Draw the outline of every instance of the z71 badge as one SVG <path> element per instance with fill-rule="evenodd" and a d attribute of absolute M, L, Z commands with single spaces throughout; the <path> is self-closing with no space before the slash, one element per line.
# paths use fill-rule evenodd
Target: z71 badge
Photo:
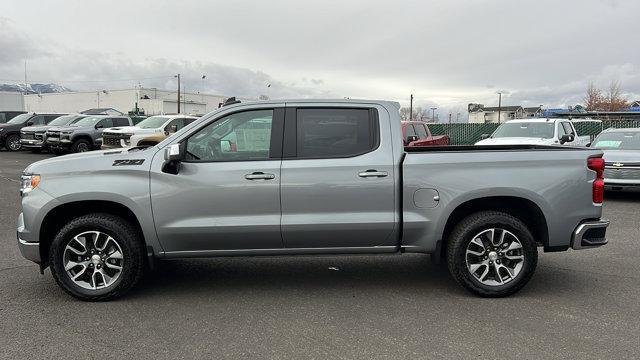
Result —
<path fill-rule="evenodd" d="M 115 160 L 112 166 L 134 166 L 141 165 L 143 164 L 145 160 L 143 159 L 131 159 L 127 160 Z"/>

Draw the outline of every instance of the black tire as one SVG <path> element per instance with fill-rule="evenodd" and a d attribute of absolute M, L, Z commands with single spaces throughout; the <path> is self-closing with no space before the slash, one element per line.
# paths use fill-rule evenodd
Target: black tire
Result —
<path fill-rule="evenodd" d="M 124 219 L 108 214 L 96 213 L 82 216 L 75 219 L 66 224 L 58 233 L 51 244 L 49 254 L 49 262 L 52 274 L 58 285 L 69 294 L 81 300 L 88 301 L 105 301 L 114 299 L 123 295 L 135 286 L 144 273 L 145 255 L 143 242 L 136 228 Z M 75 236 L 84 232 L 97 230 L 109 235 L 116 241 L 122 250 L 123 267 L 119 276 L 110 286 L 99 289 L 86 289 L 74 282 L 64 268 L 64 249 Z"/>
<path fill-rule="evenodd" d="M 534 274 L 537 264 L 537 245 L 530 231 L 522 221 L 506 213 L 495 211 L 482 211 L 470 215 L 457 224 L 449 237 L 447 245 L 447 262 L 450 273 L 457 282 L 470 292 L 483 297 L 504 297 L 515 293 L 525 286 Z M 522 250 L 519 250 L 524 257 L 521 269 L 515 276 L 503 285 L 487 285 L 478 280 L 467 267 L 467 247 L 474 237 L 483 231 L 492 228 L 507 230 L 516 236 L 522 246 Z"/>
<path fill-rule="evenodd" d="M 12 135 L 8 135 L 5 141 L 5 148 L 9 151 L 17 151 L 21 150 L 22 146 L 20 142 L 20 135 L 16 134 L 10 134 Z"/>
<path fill-rule="evenodd" d="M 72 144 L 71 151 L 72 152 L 74 153 L 91 151 L 92 150 L 92 146 L 89 141 L 82 139 L 78 139 L 80 140 L 77 140 Z"/>

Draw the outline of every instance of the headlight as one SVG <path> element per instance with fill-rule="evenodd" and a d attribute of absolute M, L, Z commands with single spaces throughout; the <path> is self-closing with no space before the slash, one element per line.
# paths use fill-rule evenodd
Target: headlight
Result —
<path fill-rule="evenodd" d="M 21 183 L 20 192 L 21 194 L 25 194 L 31 191 L 36 188 L 39 184 L 41 179 L 40 175 L 37 175 L 33 174 L 29 175 L 23 174 L 21 177 Z"/>

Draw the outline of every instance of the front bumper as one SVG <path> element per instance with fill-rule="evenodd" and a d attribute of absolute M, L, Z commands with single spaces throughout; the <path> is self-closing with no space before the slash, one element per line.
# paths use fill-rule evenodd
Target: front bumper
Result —
<path fill-rule="evenodd" d="M 37 140 L 33 140 L 21 139 L 20 141 L 23 148 L 34 149 L 42 149 L 46 147 L 45 142 L 43 141 Z"/>
<path fill-rule="evenodd" d="M 47 138 L 46 143 L 47 146 L 51 148 L 62 149 L 67 149 L 71 148 L 72 142 L 69 138 Z"/>
<path fill-rule="evenodd" d="M 606 228 L 611 224 L 609 220 L 600 219 L 596 220 L 591 220 L 583 222 L 577 226 L 573 233 L 571 244 L 572 249 L 579 250 L 598 247 L 607 244 L 606 233 Z"/>
<path fill-rule="evenodd" d="M 30 242 L 23 240 L 21 235 L 25 234 L 26 236 L 26 231 L 24 223 L 24 217 L 22 213 L 18 216 L 17 227 L 17 240 L 19 249 L 23 257 L 27 259 L 36 263 L 41 263 L 40 248 L 40 244 L 37 242 Z"/>

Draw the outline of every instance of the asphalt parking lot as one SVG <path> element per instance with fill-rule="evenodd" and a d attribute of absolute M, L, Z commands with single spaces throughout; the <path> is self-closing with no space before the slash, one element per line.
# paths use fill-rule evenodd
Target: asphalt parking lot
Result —
<path fill-rule="evenodd" d="M 612 222 L 608 232 L 609 245 L 596 250 L 541 254 L 536 274 L 524 290 L 507 299 L 481 299 L 468 294 L 453 282 L 445 268 L 432 265 L 426 255 L 378 256 L 229 258 L 162 262 L 129 296 L 109 303 L 84 303 L 71 298 L 56 285 L 48 270 L 40 276 L 37 266 L 20 257 L 15 238 L 15 219 L 20 210 L 17 188 L 20 173 L 30 163 L 50 156 L 24 152 L 10 153 L 2 151 L 0 157 L 0 358 L 150 358 L 481 358 L 638 358 L 640 331 L 640 194 L 607 194 L 604 213 Z"/>

